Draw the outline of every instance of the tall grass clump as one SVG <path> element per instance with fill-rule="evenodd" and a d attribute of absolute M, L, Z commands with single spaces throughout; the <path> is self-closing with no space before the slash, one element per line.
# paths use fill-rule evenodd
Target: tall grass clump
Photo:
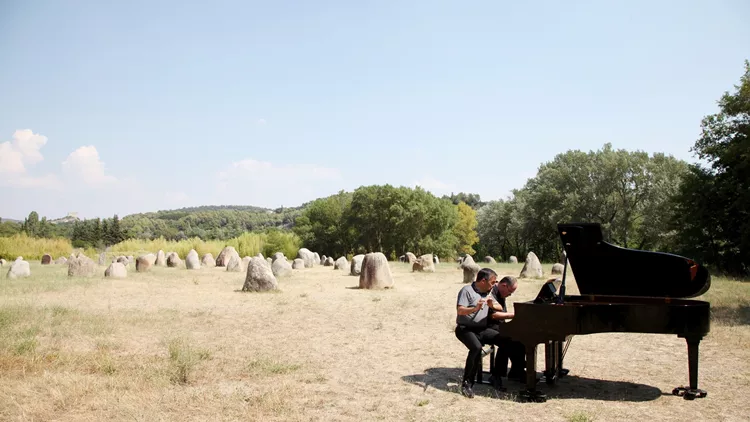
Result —
<path fill-rule="evenodd" d="M 191 249 L 195 249 L 199 256 L 209 253 L 216 257 L 225 246 L 233 246 L 241 256 L 254 256 L 261 252 L 265 256 L 269 256 L 276 252 L 282 252 L 288 257 L 295 257 L 302 243 L 299 237 L 291 232 L 276 230 L 260 233 L 248 232 L 234 238 L 226 240 L 211 240 L 205 241 L 196 237 L 179 241 L 167 240 L 162 237 L 153 240 L 141 239 L 129 239 L 112 246 L 111 253 L 116 254 L 137 256 L 144 253 L 154 253 L 160 250 L 167 252 L 174 251 L 183 259 Z"/>
<path fill-rule="evenodd" d="M 144 253 L 156 253 L 159 249 L 165 252 L 176 252 L 180 257 L 184 258 L 191 249 L 195 249 L 197 253 L 201 256 L 206 253 L 210 253 L 215 256 L 222 250 L 226 243 L 225 241 L 213 240 L 205 241 L 196 237 L 177 241 L 175 240 L 167 240 L 162 237 L 150 240 L 144 239 L 128 239 L 112 246 L 111 251 L 118 254 L 137 256 Z"/>
<path fill-rule="evenodd" d="M 63 238 L 37 238 L 28 236 L 26 233 L 19 233 L 9 237 L 0 237 L 0 258 L 4 258 L 7 260 L 14 260 L 17 256 L 22 256 L 26 259 L 36 260 L 41 258 L 44 254 L 50 254 L 53 258 L 57 258 L 61 256 L 68 257 L 71 253 L 73 249 L 71 242 L 67 239 Z"/>

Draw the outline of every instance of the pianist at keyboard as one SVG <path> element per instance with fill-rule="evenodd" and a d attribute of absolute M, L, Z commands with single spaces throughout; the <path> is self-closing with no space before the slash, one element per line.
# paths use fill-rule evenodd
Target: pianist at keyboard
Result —
<path fill-rule="evenodd" d="M 495 344 L 499 335 L 498 331 L 488 327 L 489 315 L 489 307 L 485 301 L 497 279 L 497 274 L 492 269 L 483 268 L 478 273 L 475 281 L 469 285 L 465 285 L 458 293 L 457 302 L 457 311 L 455 335 L 469 350 L 466 360 L 465 365 L 461 390 L 462 394 L 469 398 L 474 398 L 473 387 L 476 377 L 483 344 Z M 493 384 L 497 388 L 501 387 L 500 378 Z"/>
<path fill-rule="evenodd" d="M 508 359 L 510 359 L 512 366 L 510 372 L 507 373 L 508 379 L 517 379 L 524 380 L 526 364 L 525 357 L 525 349 L 523 344 L 508 337 L 497 336 L 495 343 L 498 347 L 494 368 L 493 379 L 498 379 L 505 376 L 507 371 Z M 506 304 L 506 298 L 512 295 L 515 291 L 518 285 L 516 277 L 511 276 L 505 276 L 492 287 L 490 294 L 487 298 L 487 302 L 490 308 L 488 327 L 501 333 L 500 324 L 505 323 L 505 319 L 511 319 L 515 316 L 513 312 L 508 312 Z"/>

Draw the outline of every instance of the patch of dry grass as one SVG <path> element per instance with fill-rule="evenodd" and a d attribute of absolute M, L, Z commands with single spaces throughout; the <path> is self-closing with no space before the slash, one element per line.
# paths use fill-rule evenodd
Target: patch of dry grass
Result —
<path fill-rule="evenodd" d="M 750 384 L 750 328 L 743 318 L 724 319 L 715 313 L 712 331 L 701 344 L 700 386 L 710 392 L 707 398 L 690 402 L 668 394 L 673 387 L 687 382 L 686 344 L 676 336 L 614 333 L 575 337 L 565 359 L 571 374 L 554 387 L 540 386 L 551 398 L 546 404 L 524 404 L 513 401 L 520 384 L 507 381 L 508 393 L 498 394 L 484 386 L 477 386 L 474 400 L 464 398 L 458 391 L 466 350 L 453 334 L 456 295 L 461 286 L 461 272 L 451 263 L 440 264 L 436 273 L 412 273 L 408 264 L 391 263 L 397 288 L 384 291 L 358 290 L 358 279 L 324 266 L 295 271 L 291 277 L 279 280 L 281 291 L 273 295 L 240 292 L 245 276 L 214 267 L 197 270 L 157 268 L 147 273 L 131 272 L 125 280 L 68 278 L 63 267 L 32 265 L 32 278 L 0 282 L 0 420 L 326 420 L 462 420 L 473 421 L 494 419 L 579 421 L 637 419 L 742 420 L 744 405 L 739 391 Z M 717 278 L 705 299 L 718 309 L 740 309 L 748 297 L 745 284 Z M 512 301 L 531 300 L 544 280 L 523 280 Z M 491 265 L 501 274 L 519 274 L 522 264 Z M 568 292 L 577 293 L 572 280 Z M 540 347 L 539 367 L 544 363 Z"/>

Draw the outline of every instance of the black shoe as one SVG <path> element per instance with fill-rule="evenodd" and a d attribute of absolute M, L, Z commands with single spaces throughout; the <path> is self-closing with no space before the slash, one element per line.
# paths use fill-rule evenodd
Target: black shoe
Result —
<path fill-rule="evenodd" d="M 472 398 L 474 397 L 474 393 L 472 387 L 472 386 L 467 383 L 463 383 L 461 389 L 462 394 L 468 398 Z"/>

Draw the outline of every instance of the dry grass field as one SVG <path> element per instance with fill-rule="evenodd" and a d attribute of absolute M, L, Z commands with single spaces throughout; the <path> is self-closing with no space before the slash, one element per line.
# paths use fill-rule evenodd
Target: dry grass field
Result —
<path fill-rule="evenodd" d="M 547 403 L 520 403 L 513 400 L 521 384 L 507 381 L 508 393 L 497 394 L 487 386 L 477 386 L 474 400 L 461 396 L 458 387 L 467 350 L 453 335 L 456 293 L 462 287 L 460 271 L 451 263 L 440 264 L 436 273 L 411 273 L 407 264 L 391 263 L 397 288 L 383 291 L 357 290 L 358 279 L 326 266 L 296 271 L 292 277 L 280 280 L 280 293 L 242 293 L 244 274 L 226 272 L 223 268 L 186 269 L 156 268 L 148 274 L 136 274 L 131 266 L 128 279 L 68 279 L 65 267 L 32 265 L 32 278 L 17 280 L 0 279 L 0 421 L 184 421 L 280 420 L 305 421 L 394 420 L 443 421 L 520 420 L 584 421 L 637 420 L 747 420 L 750 414 L 745 404 L 750 381 L 750 283 L 716 279 L 706 297 L 716 309 L 711 333 L 701 344 L 700 387 L 708 391 L 708 397 L 690 402 L 671 395 L 671 388 L 688 382 L 686 342 L 673 335 L 601 334 L 574 337 L 565 361 L 571 373 L 554 387 L 540 386 L 549 396 Z M 542 281 L 523 280 L 511 302 L 534 298 Z M 519 274 L 522 265 L 491 265 L 501 274 Z M 573 282 L 568 293 L 577 293 Z"/>

